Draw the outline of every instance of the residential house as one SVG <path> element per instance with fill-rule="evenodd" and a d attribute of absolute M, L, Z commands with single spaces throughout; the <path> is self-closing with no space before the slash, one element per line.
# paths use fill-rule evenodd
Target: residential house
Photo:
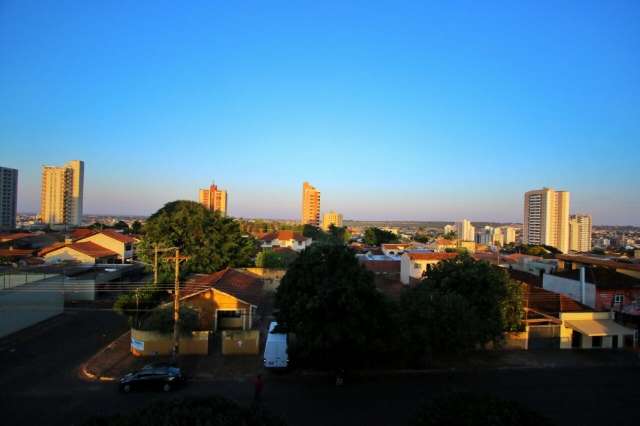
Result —
<path fill-rule="evenodd" d="M 266 234 L 260 238 L 262 243 L 261 246 L 263 248 L 288 247 L 298 252 L 300 252 L 311 245 L 312 239 L 304 236 L 300 233 L 289 230 L 280 230 L 282 231 L 273 232 Z"/>
<path fill-rule="evenodd" d="M 263 290 L 263 281 L 253 274 L 235 269 L 227 268 L 216 273 L 204 275 L 197 275 L 186 283 L 181 300 L 195 306 L 200 310 L 201 330 L 211 330 L 215 332 L 221 330 L 249 330 L 255 327 L 257 309 L 262 300 Z"/>
<path fill-rule="evenodd" d="M 107 229 L 86 235 L 76 240 L 76 242 L 91 242 L 117 253 L 117 258 L 120 263 L 127 263 L 132 261 L 134 256 L 134 243 L 137 241 L 133 237 L 115 231 L 110 229 Z"/>
<path fill-rule="evenodd" d="M 40 251 L 39 256 L 43 257 L 46 264 L 52 264 L 66 262 L 70 262 L 84 264 L 106 264 L 118 262 L 118 253 L 95 243 L 90 241 L 84 242 L 60 243 L 46 248 Z"/>
<path fill-rule="evenodd" d="M 419 281 L 428 274 L 432 267 L 444 260 L 453 259 L 459 255 L 456 253 L 451 253 L 416 251 L 402 253 L 400 264 L 400 280 L 405 286 Z"/>
<path fill-rule="evenodd" d="M 567 269 L 551 274 L 544 274 L 543 279 L 543 287 L 551 291 L 564 294 L 597 310 L 617 311 L 631 315 L 640 315 L 640 279 L 628 275 L 613 269 L 598 266 L 588 267 L 583 266 L 579 269 Z"/>

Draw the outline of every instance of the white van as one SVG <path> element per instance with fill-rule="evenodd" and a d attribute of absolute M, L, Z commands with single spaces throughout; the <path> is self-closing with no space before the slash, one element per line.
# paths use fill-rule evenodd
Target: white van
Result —
<path fill-rule="evenodd" d="M 283 333 L 275 333 L 273 332 L 277 326 L 277 322 L 270 322 L 269 330 L 266 341 L 264 355 L 264 366 L 267 368 L 287 368 L 288 364 L 287 343 L 287 335 Z"/>

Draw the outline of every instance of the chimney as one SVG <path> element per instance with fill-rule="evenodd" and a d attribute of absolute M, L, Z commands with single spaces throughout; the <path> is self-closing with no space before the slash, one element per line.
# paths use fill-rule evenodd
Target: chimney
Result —
<path fill-rule="evenodd" d="M 581 300 L 580 298 L 581 303 L 585 304 L 586 294 L 586 269 L 583 265 L 580 269 L 580 280 Z"/>

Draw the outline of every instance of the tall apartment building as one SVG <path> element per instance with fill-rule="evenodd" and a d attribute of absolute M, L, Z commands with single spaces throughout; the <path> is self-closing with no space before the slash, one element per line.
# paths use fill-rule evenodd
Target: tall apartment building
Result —
<path fill-rule="evenodd" d="M 322 223 L 322 227 L 325 231 L 329 229 L 332 224 L 336 227 L 343 227 L 343 215 L 334 211 L 330 211 L 323 214 Z"/>
<path fill-rule="evenodd" d="M 10 230 L 15 228 L 16 224 L 17 200 L 17 192 L 18 170 L 4 167 L 0 167 L 0 230 Z"/>
<path fill-rule="evenodd" d="M 524 214 L 523 243 L 528 244 L 542 244 L 554 247 L 564 253 L 568 252 L 569 248 L 569 217 L 570 195 L 568 191 L 558 191 L 548 188 L 539 189 L 526 192 L 524 196 Z"/>
<path fill-rule="evenodd" d="M 475 227 L 472 226 L 469 220 L 464 219 L 455 223 L 455 228 L 456 236 L 459 240 L 466 241 L 475 241 Z"/>
<path fill-rule="evenodd" d="M 503 226 L 502 228 L 501 226 L 502 236 L 502 245 L 513 243 L 516 241 L 516 229 L 513 227 L 507 226 Z"/>
<path fill-rule="evenodd" d="M 320 227 L 320 192 L 314 187 L 307 182 L 304 181 L 302 191 L 302 205 L 301 224 L 309 224 Z"/>
<path fill-rule="evenodd" d="M 227 216 L 227 191 L 220 189 L 213 183 L 208 189 L 199 189 L 199 202 L 211 211 L 218 211 L 223 216 Z"/>
<path fill-rule="evenodd" d="M 42 173 L 41 201 L 40 210 L 40 218 L 44 223 L 53 224 L 62 224 L 76 226 L 81 225 L 83 212 L 84 162 L 79 160 L 73 160 L 61 167 L 51 166 L 43 166 Z"/>
<path fill-rule="evenodd" d="M 591 251 L 592 245 L 591 243 L 592 239 L 592 219 L 590 215 L 586 214 L 576 214 L 569 217 L 569 250 L 580 252 L 587 252 Z"/>

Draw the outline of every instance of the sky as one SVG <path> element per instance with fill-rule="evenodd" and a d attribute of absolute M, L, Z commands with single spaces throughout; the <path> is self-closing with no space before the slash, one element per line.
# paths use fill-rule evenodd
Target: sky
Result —
<path fill-rule="evenodd" d="M 149 214 L 174 199 L 197 199 L 197 190 L 213 181 L 229 192 L 229 214 L 239 217 L 299 218 L 302 182 L 309 181 L 321 191 L 322 211 L 337 210 L 347 219 L 378 220 L 429 220 L 522 221 L 523 192 L 545 186 L 571 192 L 571 212 L 591 213 L 595 224 L 640 225 L 640 1 L 520 1 L 516 2 L 332 1 L 119 1 L 115 2 L 2 0 L 0 4 L 0 165 L 19 169 L 18 211 L 38 211 L 41 165 L 61 165 L 72 159 L 85 160 L 85 214 Z"/>

